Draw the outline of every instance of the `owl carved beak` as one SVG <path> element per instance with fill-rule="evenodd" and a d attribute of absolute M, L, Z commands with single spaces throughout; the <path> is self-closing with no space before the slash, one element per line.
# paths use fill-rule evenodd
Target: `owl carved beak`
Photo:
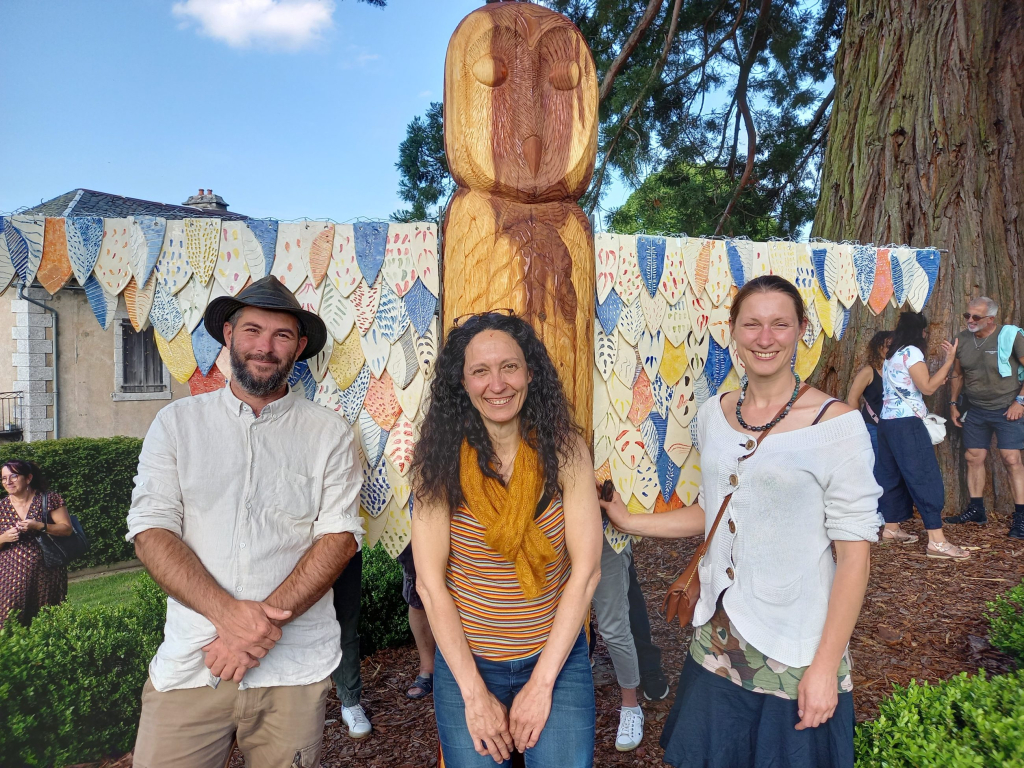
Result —
<path fill-rule="evenodd" d="M 526 138 L 522 143 L 522 152 L 528 166 L 533 176 L 537 176 L 539 171 L 542 153 L 542 143 L 540 138 L 535 134 Z"/>

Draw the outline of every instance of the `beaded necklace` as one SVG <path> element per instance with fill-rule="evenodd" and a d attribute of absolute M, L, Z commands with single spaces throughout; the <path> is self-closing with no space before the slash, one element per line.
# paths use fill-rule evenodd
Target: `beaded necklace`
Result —
<path fill-rule="evenodd" d="M 736 405 L 736 417 L 741 427 L 747 430 L 757 432 L 762 432 L 772 428 L 788 415 L 799 393 L 801 381 L 799 374 L 794 371 L 796 382 L 792 395 L 784 410 L 768 423 L 761 426 L 752 426 L 747 424 L 744 420 L 741 413 L 741 407 L 745 399 L 748 383 L 747 377 L 743 376 L 741 384 L 741 392 Z"/>

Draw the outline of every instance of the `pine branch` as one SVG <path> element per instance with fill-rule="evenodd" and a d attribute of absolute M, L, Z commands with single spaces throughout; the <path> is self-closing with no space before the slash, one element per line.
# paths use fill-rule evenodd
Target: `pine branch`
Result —
<path fill-rule="evenodd" d="M 627 39 L 622 49 L 613 61 L 605 75 L 599 90 L 599 102 L 603 102 L 610 93 L 614 82 L 618 75 L 654 20 L 663 5 L 663 0 L 650 0 L 646 9 L 637 26 Z"/>

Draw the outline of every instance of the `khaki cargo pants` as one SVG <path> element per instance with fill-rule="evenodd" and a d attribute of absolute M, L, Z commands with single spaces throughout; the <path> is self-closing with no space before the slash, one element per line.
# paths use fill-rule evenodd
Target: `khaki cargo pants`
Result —
<path fill-rule="evenodd" d="M 134 768 L 224 768 L 235 738 L 249 768 L 317 768 L 320 764 L 326 701 L 332 678 L 328 677 L 310 685 L 239 689 L 236 683 L 224 681 L 215 689 L 207 687 L 158 692 L 148 679 L 142 693 L 142 710 L 134 755 Z"/>

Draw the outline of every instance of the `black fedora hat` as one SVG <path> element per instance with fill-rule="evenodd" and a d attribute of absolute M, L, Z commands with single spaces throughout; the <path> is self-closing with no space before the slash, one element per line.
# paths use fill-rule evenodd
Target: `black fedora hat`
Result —
<path fill-rule="evenodd" d="M 204 322 L 207 331 L 217 341 L 224 345 L 223 327 L 234 312 L 244 307 L 254 307 L 272 311 L 288 312 L 298 319 L 301 335 L 307 337 L 307 345 L 297 360 L 304 360 L 314 356 L 322 350 L 327 340 L 327 329 L 322 319 L 315 314 L 303 309 L 292 293 L 274 276 L 268 276 L 254 282 L 234 297 L 222 296 L 212 300 L 205 311 Z"/>

